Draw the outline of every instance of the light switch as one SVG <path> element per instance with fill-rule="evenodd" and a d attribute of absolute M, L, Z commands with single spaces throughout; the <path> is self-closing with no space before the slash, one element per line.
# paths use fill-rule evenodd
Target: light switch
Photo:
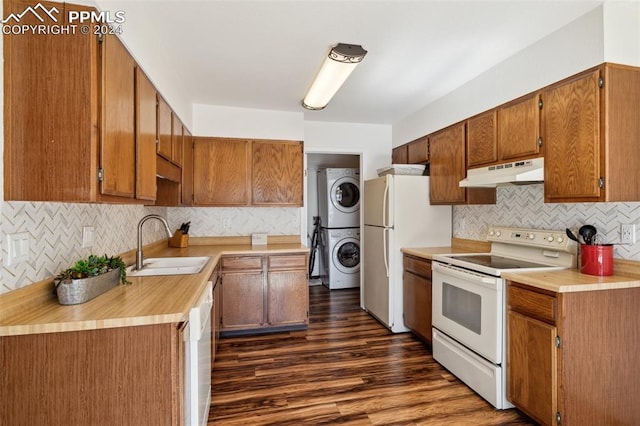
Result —
<path fill-rule="evenodd" d="M 89 248 L 93 247 L 94 243 L 94 227 L 92 226 L 85 226 L 83 227 L 82 236 L 82 248 Z"/>
<path fill-rule="evenodd" d="M 8 254 L 7 261 L 7 266 L 15 265 L 19 263 L 28 261 L 29 259 L 30 246 L 29 241 L 29 234 L 26 232 L 22 233 L 11 234 L 7 235 L 7 241 L 8 245 L 7 250 Z"/>

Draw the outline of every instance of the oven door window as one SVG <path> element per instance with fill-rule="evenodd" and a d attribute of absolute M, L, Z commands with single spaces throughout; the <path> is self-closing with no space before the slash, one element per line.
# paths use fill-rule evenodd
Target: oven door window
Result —
<path fill-rule="evenodd" d="M 503 288 L 504 283 L 501 278 L 489 276 L 450 266 L 442 265 L 434 261 L 432 280 L 433 284 L 432 313 L 432 323 L 434 327 L 473 351 L 496 364 L 500 364 L 502 360 L 503 324 L 504 307 Z"/>
<path fill-rule="evenodd" d="M 482 313 L 481 304 L 482 301 L 480 295 L 452 285 L 445 282 L 443 283 L 442 314 L 456 323 L 477 334 L 480 335 L 482 322 L 481 311 Z"/>

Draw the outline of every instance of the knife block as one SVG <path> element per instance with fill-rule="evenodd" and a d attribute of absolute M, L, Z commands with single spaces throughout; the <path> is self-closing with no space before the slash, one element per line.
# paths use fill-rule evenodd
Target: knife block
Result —
<path fill-rule="evenodd" d="M 169 247 L 180 248 L 184 248 L 188 246 L 189 236 L 188 234 L 183 234 L 180 230 L 176 230 L 173 236 L 170 238 L 169 243 Z"/>

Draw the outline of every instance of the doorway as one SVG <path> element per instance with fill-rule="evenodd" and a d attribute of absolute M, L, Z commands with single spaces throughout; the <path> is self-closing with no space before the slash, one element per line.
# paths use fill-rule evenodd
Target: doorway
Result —
<path fill-rule="evenodd" d="M 308 153 L 307 158 L 307 199 L 306 221 L 307 227 L 307 244 L 311 251 L 309 270 L 309 282 L 310 286 L 318 285 L 327 284 L 330 277 L 327 276 L 329 257 L 327 239 L 325 229 L 323 241 L 323 231 L 318 223 L 322 202 L 319 198 L 318 183 L 318 174 L 321 170 L 346 168 L 357 170 L 358 180 L 361 175 L 361 159 L 359 154 L 328 153 Z M 356 213 L 360 218 L 360 211 Z M 357 231 L 359 236 L 359 222 Z M 326 209 L 326 205 L 321 208 Z"/>

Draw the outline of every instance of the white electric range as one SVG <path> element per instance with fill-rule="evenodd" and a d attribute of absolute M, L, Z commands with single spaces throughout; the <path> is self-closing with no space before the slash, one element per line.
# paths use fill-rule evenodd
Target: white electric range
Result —
<path fill-rule="evenodd" d="M 566 237 L 564 231 L 542 230 L 492 226 L 488 228 L 487 241 L 493 242 L 489 253 L 471 253 L 434 255 L 432 279 L 433 283 L 433 358 L 445 367 L 498 409 L 514 407 L 506 398 L 506 291 L 505 280 L 500 276 L 505 272 L 517 272 L 540 271 L 571 268 L 576 266 L 577 244 Z"/>

